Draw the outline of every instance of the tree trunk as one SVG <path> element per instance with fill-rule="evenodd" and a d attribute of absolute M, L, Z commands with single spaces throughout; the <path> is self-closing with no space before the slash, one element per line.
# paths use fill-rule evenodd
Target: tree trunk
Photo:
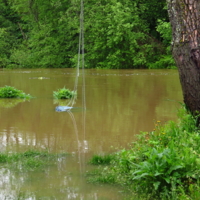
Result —
<path fill-rule="evenodd" d="M 179 71 L 180 80 L 182 88 L 183 94 L 184 102 L 193 115 L 197 116 L 200 112 L 200 33 L 200 18 L 199 20 L 200 14 L 200 0 L 167 0 L 169 16 L 172 27 L 173 38 L 172 49 L 173 55 L 177 66 Z M 199 125 L 200 122 L 199 117 L 196 124 Z"/>

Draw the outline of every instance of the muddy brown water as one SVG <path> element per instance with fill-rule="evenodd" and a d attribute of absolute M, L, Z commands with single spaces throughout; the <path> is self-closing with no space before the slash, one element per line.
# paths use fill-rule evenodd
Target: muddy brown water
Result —
<path fill-rule="evenodd" d="M 58 164 L 48 169 L 48 172 L 31 172 L 27 174 L 18 174 L 1 167 L 0 170 L 0 199 L 44 199 L 68 199 L 95 200 L 123 200 L 125 195 L 119 192 L 120 189 L 106 185 L 95 185 L 87 183 L 84 174 L 90 167 L 87 163 L 89 158 L 94 154 L 106 154 L 121 148 L 126 148 L 140 131 L 152 131 L 157 120 L 164 122 L 168 120 L 176 120 L 177 109 L 179 108 L 182 101 L 182 93 L 179 81 L 178 72 L 175 70 L 97 70 L 95 69 L 85 70 L 85 94 L 82 93 L 83 84 L 81 74 L 80 73 L 78 88 L 78 97 L 71 113 L 65 112 L 55 112 L 55 107 L 60 104 L 53 99 L 53 91 L 65 87 L 73 90 L 76 69 L 22 69 L 18 70 L 0 70 L 0 87 L 7 85 L 13 86 L 35 97 L 29 101 L 22 102 L 15 100 L 0 99 L 0 151 L 20 152 L 31 148 L 40 149 L 49 149 L 49 151 L 58 153 L 63 152 L 67 152 L 72 155 L 63 160 L 58 160 Z M 83 108 L 83 99 L 84 95 L 86 99 L 86 112 Z"/>

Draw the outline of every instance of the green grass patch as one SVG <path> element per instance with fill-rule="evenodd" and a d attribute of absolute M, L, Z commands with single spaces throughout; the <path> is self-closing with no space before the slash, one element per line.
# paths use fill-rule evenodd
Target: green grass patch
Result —
<path fill-rule="evenodd" d="M 139 195 L 138 199 L 160 199 L 164 200 L 183 199 L 200 199 L 200 189 L 199 185 L 200 169 L 200 132 L 196 127 L 196 121 L 184 108 L 179 110 L 178 114 L 179 118 L 179 122 L 170 121 L 164 124 L 159 121 L 155 121 L 155 129 L 151 132 L 142 132 L 138 136 L 137 141 L 133 142 L 130 149 L 124 149 L 116 153 L 109 162 L 111 164 L 104 167 L 99 167 L 97 172 L 88 176 L 88 180 L 92 182 L 108 183 L 117 184 L 130 189 L 134 195 Z M 101 159 L 97 157 L 94 160 L 101 163 Z"/>
<path fill-rule="evenodd" d="M 57 161 L 58 157 L 67 157 L 65 156 L 69 154 L 56 154 L 50 153 L 47 151 L 43 151 L 29 150 L 22 153 L 10 153 L 4 152 L 6 153 L 0 153 L 0 165 L 17 170 L 23 171 L 26 170 L 31 170 L 31 171 L 43 168 L 47 166 L 51 165 Z"/>
<path fill-rule="evenodd" d="M 90 159 L 89 163 L 95 165 L 109 165 L 113 159 L 114 157 L 114 155 L 102 155 L 104 156 L 100 155 L 95 155 Z"/>
<path fill-rule="evenodd" d="M 0 90 L 0 98 L 18 98 L 29 99 L 33 97 L 29 94 L 26 94 L 22 91 L 10 86 L 4 86 L 6 87 L 1 87 Z"/>
<path fill-rule="evenodd" d="M 72 91 L 68 89 L 67 90 L 64 86 L 64 88 L 58 89 L 58 91 L 54 91 L 53 93 L 53 97 L 56 99 L 70 99 L 75 96 L 77 95 L 76 91 Z"/>

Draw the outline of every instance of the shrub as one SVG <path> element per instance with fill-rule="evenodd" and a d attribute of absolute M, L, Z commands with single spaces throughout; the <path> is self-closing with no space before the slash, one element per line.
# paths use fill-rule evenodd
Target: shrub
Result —
<path fill-rule="evenodd" d="M 198 184 L 200 173 L 200 157 L 199 159 L 200 151 L 200 131 L 195 127 L 196 120 L 184 109 L 179 110 L 179 119 L 178 123 L 171 121 L 163 125 L 162 125 L 160 121 L 156 121 L 154 130 L 151 132 L 143 132 L 138 135 L 137 141 L 133 142 L 130 149 L 124 149 L 115 154 L 115 156 L 110 165 L 100 169 L 100 173 L 96 175 L 96 181 L 101 182 L 100 176 L 104 177 L 103 183 L 107 177 L 112 177 L 115 183 L 120 185 L 127 186 L 135 193 L 139 194 L 146 199 L 177 199 L 184 196 L 188 198 L 193 195 L 195 190 L 191 188 L 200 188 Z"/>
<path fill-rule="evenodd" d="M 72 91 L 68 89 L 67 90 L 64 86 L 64 88 L 58 89 L 58 91 L 54 91 L 53 94 L 54 98 L 59 99 L 70 99 L 75 96 L 77 95 L 76 91 Z"/>
<path fill-rule="evenodd" d="M 30 94 L 26 94 L 22 91 L 10 86 L 7 86 L 0 88 L 0 98 L 23 98 L 28 99 L 32 98 Z"/>

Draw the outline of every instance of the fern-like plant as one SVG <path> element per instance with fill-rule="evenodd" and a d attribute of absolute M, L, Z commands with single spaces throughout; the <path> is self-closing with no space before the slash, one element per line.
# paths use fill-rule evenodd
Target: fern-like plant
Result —
<path fill-rule="evenodd" d="M 29 94 L 26 94 L 22 91 L 10 86 L 6 86 L 1 88 L 0 89 L 0 98 L 20 98 L 29 99 L 33 97 Z"/>
<path fill-rule="evenodd" d="M 58 91 L 54 91 L 53 94 L 54 98 L 57 99 L 70 99 L 75 96 L 77 95 L 76 91 L 72 91 L 68 89 L 67 90 L 64 86 L 64 88 L 58 89 Z"/>

